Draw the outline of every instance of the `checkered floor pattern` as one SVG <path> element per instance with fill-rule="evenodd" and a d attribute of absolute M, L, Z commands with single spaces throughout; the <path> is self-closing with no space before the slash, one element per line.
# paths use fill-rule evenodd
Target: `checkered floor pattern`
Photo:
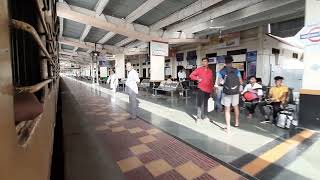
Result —
<path fill-rule="evenodd" d="M 140 119 L 132 120 L 128 120 L 129 114 L 124 110 L 111 104 L 111 102 L 100 97 L 82 97 L 80 101 L 81 108 L 84 112 L 85 118 L 92 122 L 95 127 L 96 135 L 99 141 L 112 152 L 113 158 L 117 163 L 120 169 L 129 180 L 136 180 L 161 179 L 166 180 L 195 179 L 199 180 L 216 179 L 231 180 L 242 179 L 246 179 L 237 173 L 222 165 L 191 147 L 169 135 Z"/>

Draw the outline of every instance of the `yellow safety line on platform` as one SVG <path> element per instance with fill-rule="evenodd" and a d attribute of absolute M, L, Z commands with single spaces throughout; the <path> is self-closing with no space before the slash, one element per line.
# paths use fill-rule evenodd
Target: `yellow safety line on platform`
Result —
<path fill-rule="evenodd" d="M 271 164 L 276 162 L 277 161 L 285 155 L 291 150 L 295 148 L 300 144 L 306 139 L 310 138 L 310 137 L 315 133 L 309 130 L 303 130 L 303 131 L 297 134 L 291 138 L 286 140 L 280 144 L 271 149 L 258 157 L 254 160 L 250 162 L 246 165 L 241 168 L 241 170 L 253 176 L 254 176 L 263 170 Z"/>

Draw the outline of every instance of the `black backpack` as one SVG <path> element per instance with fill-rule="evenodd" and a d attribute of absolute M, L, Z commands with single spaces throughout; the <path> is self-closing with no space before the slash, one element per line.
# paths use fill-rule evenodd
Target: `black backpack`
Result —
<path fill-rule="evenodd" d="M 226 67 L 223 69 L 226 73 L 226 74 L 224 78 L 223 91 L 226 95 L 234 95 L 239 94 L 240 90 L 240 84 L 239 77 L 237 75 L 237 69 L 235 68 L 230 67 Z"/>

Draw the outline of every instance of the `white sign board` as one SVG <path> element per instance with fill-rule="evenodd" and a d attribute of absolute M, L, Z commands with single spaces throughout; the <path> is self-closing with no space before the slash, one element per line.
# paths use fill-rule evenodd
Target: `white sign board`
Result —
<path fill-rule="evenodd" d="M 319 45 L 320 43 L 320 24 L 316 24 L 318 25 L 314 25 L 306 26 L 298 32 L 296 36 L 294 37 L 298 40 L 304 45 L 306 46 Z"/>
<path fill-rule="evenodd" d="M 151 55 L 154 56 L 168 56 L 169 54 L 169 47 L 168 43 L 157 42 L 151 41 L 150 43 L 150 47 Z"/>
<path fill-rule="evenodd" d="M 100 77 L 107 77 L 108 75 L 108 71 L 107 67 L 100 67 Z"/>

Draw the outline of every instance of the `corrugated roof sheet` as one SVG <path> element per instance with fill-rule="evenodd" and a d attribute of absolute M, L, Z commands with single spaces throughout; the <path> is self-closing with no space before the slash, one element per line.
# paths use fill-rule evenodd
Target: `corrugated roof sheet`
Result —
<path fill-rule="evenodd" d="M 94 9 L 96 5 L 99 0 L 65 0 L 68 4 L 84 8 L 92 10 L 94 10 Z"/>
<path fill-rule="evenodd" d="M 64 37 L 68 37 L 78 39 L 80 38 L 83 31 L 85 27 L 85 25 L 68 19 L 64 19 L 63 24 L 64 24 L 63 31 L 64 31 L 63 34 Z"/>
<path fill-rule="evenodd" d="M 149 25 L 153 24 L 175 12 L 180 10 L 197 1 L 198 0 L 165 0 L 156 7 L 145 14 L 135 21 L 137 23 L 149 26 Z"/>
<path fill-rule="evenodd" d="M 109 32 L 95 27 L 92 27 L 89 32 L 87 36 L 84 41 L 87 42 L 94 42 L 92 43 L 98 42 L 101 38 L 105 37 L 103 36 Z"/>
<path fill-rule="evenodd" d="M 132 12 L 140 6 L 145 2 L 148 0 L 109 0 L 109 2 L 107 6 L 105 8 L 103 12 L 103 14 L 104 14 L 120 18 L 124 18 L 126 17 Z"/>
<path fill-rule="evenodd" d="M 110 45 L 114 45 L 119 42 L 127 38 L 126 36 L 119 34 L 116 35 L 106 42 L 105 44 Z"/>

